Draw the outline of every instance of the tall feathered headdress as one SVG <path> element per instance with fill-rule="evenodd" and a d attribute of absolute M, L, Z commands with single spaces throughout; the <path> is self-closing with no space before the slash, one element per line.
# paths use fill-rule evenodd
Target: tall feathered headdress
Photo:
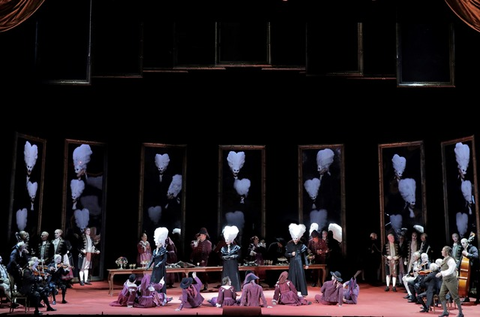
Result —
<path fill-rule="evenodd" d="M 168 229 L 165 227 L 159 227 L 155 229 L 154 234 L 154 240 L 157 244 L 164 245 L 169 233 Z"/>
<path fill-rule="evenodd" d="M 223 230 L 223 235 L 226 243 L 232 243 L 237 236 L 239 232 L 239 231 L 238 227 L 234 226 L 225 226 Z"/>
<path fill-rule="evenodd" d="M 410 178 L 404 178 L 406 179 L 401 179 L 399 182 L 399 190 L 402 197 L 408 206 L 408 208 L 410 212 L 410 218 L 414 218 L 415 217 L 413 209 L 416 203 L 416 194 L 415 196 L 416 188 L 416 183 L 414 179 Z"/>
<path fill-rule="evenodd" d="M 340 244 L 342 241 L 342 227 L 335 223 L 330 223 L 328 227 L 328 231 L 332 231 L 333 235 L 333 238 L 339 242 Z"/>
<path fill-rule="evenodd" d="M 246 156 L 244 151 L 237 152 L 233 151 L 228 152 L 227 160 L 228 164 L 233 174 L 234 178 L 237 178 L 239 173 L 245 162 L 245 160 Z"/>
<path fill-rule="evenodd" d="M 457 142 L 454 150 L 458 167 L 459 172 L 460 172 L 463 178 L 466 174 L 468 168 L 470 157 L 470 150 L 469 146 L 460 142 Z"/>
<path fill-rule="evenodd" d="M 313 224 L 312 222 L 309 229 L 309 233 L 310 237 L 311 235 L 314 230 L 318 231 L 319 229 L 319 225 L 317 223 L 313 222 Z"/>
<path fill-rule="evenodd" d="M 317 168 L 318 172 L 322 175 L 326 172 L 330 173 L 329 170 L 331 164 L 333 163 L 334 159 L 334 153 L 332 149 L 326 148 L 327 149 L 318 150 L 316 159 L 317 161 Z"/>
<path fill-rule="evenodd" d="M 289 231 L 291 236 L 293 240 L 297 240 L 301 238 L 305 232 L 306 230 L 306 226 L 303 224 L 299 224 L 291 223 L 289 226 Z"/>
<path fill-rule="evenodd" d="M 399 154 L 394 154 L 394 155 L 392 158 L 392 162 L 395 173 L 395 177 L 398 179 L 401 179 L 406 166 L 406 158 L 398 155 Z"/>

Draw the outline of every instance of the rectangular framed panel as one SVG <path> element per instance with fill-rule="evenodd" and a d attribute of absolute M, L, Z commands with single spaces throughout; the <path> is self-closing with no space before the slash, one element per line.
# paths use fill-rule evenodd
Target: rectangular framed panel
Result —
<path fill-rule="evenodd" d="M 478 193 L 475 146 L 474 136 L 467 137 L 441 142 L 444 199 L 445 227 L 446 237 L 450 237 L 455 232 L 459 234 L 460 238 L 469 238 L 472 232 L 477 236 L 477 243 L 480 232 L 478 225 L 480 223 L 479 214 L 479 208 L 475 198 L 478 197 Z"/>
<path fill-rule="evenodd" d="M 425 171 L 424 146 L 423 141 L 378 144 L 380 190 L 381 244 L 386 243 L 386 237 L 387 233 L 394 233 L 396 237 L 400 232 L 407 230 L 409 233 L 420 226 L 426 231 L 427 217 L 426 194 Z"/>
<path fill-rule="evenodd" d="M 186 149 L 186 145 L 175 145 L 152 143 L 143 143 L 141 149 L 140 184 L 139 201 L 138 236 L 140 237 L 142 232 L 146 232 L 148 236 L 153 238 L 154 232 L 157 227 L 166 227 L 169 231 L 169 235 L 175 243 L 179 254 L 183 254 L 185 225 L 186 189 L 186 174 L 187 168 Z M 179 232 L 179 234 L 172 234 L 175 232 Z"/>
<path fill-rule="evenodd" d="M 12 245 L 16 243 L 15 233 L 23 230 L 29 233 L 31 237 L 35 235 L 39 236 L 42 229 L 43 196 L 46 149 L 46 140 L 29 135 L 23 134 L 17 132 L 15 135 L 12 165 L 10 199 L 8 230 L 8 234 L 9 244 Z"/>
<path fill-rule="evenodd" d="M 251 236 L 255 235 L 264 237 L 266 232 L 265 191 L 265 146 L 261 145 L 219 145 L 219 151 L 218 164 L 219 168 L 218 191 L 218 221 L 217 226 L 220 234 L 225 225 L 236 225 L 239 229 L 239 233 L 237 239 L 240 245 L 247 245 Z"/>
<path fill-rule="evenodd" d="M 62 227 L 64 231 L 65 238 L 71 242 L 74 261 L 77 265 L 78 255 L 77 245 L 82 244 L 81 237 L 83 229 L 87 227 L 91 227 L 91 236 L 96 248 L 101 251 L 99 255 L 93 255 L 92 260 L 93 265 L 90 273 L 93 280 L 103 280 L 105 249 L 105 236 L 107 196 L 107 151 L 106 144 L 100 142 L 66 139 L 64 153 L 64 172 L 63 195 Z"/>
<path fill-rule="evenodd" d="M 317 223 L 320 230 L 328 230 L 328 226 L 333 223 L 338 224 L 344 229 L 346 225 L 345 200 L 344 147 L 342 144 L 333 144 L 331 145 L 302 145 L 298 146 L 298 185 L 299 223 L 304 223 L 308 229 L 312 223 Z M 346 230 L 342 231 L 342 241 L 346 241 Z M 346 243 L 342 243 L 342 251 L 346 252 Z"/>

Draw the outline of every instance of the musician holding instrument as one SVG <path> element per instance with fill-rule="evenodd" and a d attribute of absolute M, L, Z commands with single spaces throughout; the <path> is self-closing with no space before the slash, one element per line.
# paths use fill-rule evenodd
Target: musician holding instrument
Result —
<path fill-rule="evenodd" d="M 458 310 L 458 314 L 457 317 L 464 317 L 463 313 L 460 299 L 458 293 L 458 287 L 459 285 L 457 277 L 456 264 L 455 259 L 451 256 L 452 250 L 450 246 L 444 246 L 441 251 L 443 258 L 440 267 L 440 272 L 436 274 L 436 277 L 442 278 L 442 283 L 439 294 L 439 298 L 442 304 L 443 312 L 439 317 L 445 317 L 449 315 L 447 308 L 446 300 L 446 296 L 447 292 L 450 293 L 450 296 L 457 306 Z"/>
<path fill-rule="evenodd" d="M 61 289 L 62 293 L 62 304 L 66 304 L 65 296 L 67 291 L 67 283 L 70 283 L 62 278 L 67 275 L 68 275 L 71 269 L 69 265 L 62 263 L 63 256 L 59 254 L 55 254 L 54 259 L 48 266 L 47 272 L 50 276 L 48 280 L 52 295 L 52 304 L 55 305 L 56 303 L 56 299 L 57 289 Z"/>
<path fill-rule="evenodd" d="M 469 264 L 468 268 L 470 272 L 469 285 L 466 286 L 470 289 L 476 288 L 476 299 L 475 304 L 480 304 L 480 294 L 479 290 L 480 282 L 479 284 L 480 274 L 480 264 L 478 248 L 471 244 L 475 235 L 471 234 L 469 239 L 465 238 L 461 238 L 461 244 L 463 248 L 462 256 L 468 259 Z M 469 302 L 469 291 L 467 291 L 464 298 L 463 302 Z"/>
<path fill-rule="evenodd" d="M 398 243 L 396 242 L 395 237 L 393 233 L 389 233 L 387 236 L 388 242 L 384 246 L 383 250 L 383 254 L 385 261 L 386 286 L 385 291 L 389 291 L 390 287 L 390 282 L 392 282 L 392 291 L 395 292 L 397 291 L 396 287 L 396 283 L 399 269 L 399 261 L 400 255 Z"/>
<path fill-rule="evenodd" d="M 39 261 L 38 257 L 32 257 L 28 263 L 28 266 L 23 270 L 22 287 L 19 292 L 29 297 L 30 301 L 35 308 L 34 315 L 38 316 L 43 314 L 39 311 L 40 303 L 43 299 L 43 301 L 47 307 L 46 311 L 56 311 L 49 303 L 48 295 L 49 295 L 47 290 L 45 287 L 46 284 L 45 279 L 45 273 L 41 272 L 38 267 Z"/>

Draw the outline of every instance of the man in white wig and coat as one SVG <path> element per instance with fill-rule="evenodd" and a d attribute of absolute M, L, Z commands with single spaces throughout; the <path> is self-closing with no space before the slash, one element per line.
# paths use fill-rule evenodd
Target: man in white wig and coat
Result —
<path fill-rule="evenodd" d="M 285 255 L 289 261 L 289 270 L 288 274 L 291 281 L 295 286 L 300 296 L 304 296 L 308 295 L 306 275 L 305 276 L 304 264 L 306 269 L 308 269 L 308 247 L 303 243 L 301 239 L 306 230 L 306 226 L 303 224 L 299 224 L 291 223 L 289 226 L 289 231 L 292 238 L 286 245 L 286 250 Z"/>

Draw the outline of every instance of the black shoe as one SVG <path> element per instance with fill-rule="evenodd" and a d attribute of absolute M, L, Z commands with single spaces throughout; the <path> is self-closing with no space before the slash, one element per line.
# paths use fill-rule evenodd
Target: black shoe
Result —
<path fill-rule="evenodd" d="M 386 292 L 389 291 L 389 286 L 386 286 L 385 289 Z"/>
<path fill-rule="evenodd" d="M 40 303 L 38 306 L 39 308 L 43 308 L 46 306 Z"/>
<path fill-rule="evenodd" d="M 395 286 L 392 288 L 392 290 L 393 292 L 397 292 L 397 290 Z"/>
<path fill-rule="evenodd" d="M 43 313 L 37 310 L 34 312 L 34 316 L 41 316 Z"/>
<path fill-rule="evenodd" d="M 93 285 L 92 284 L 90 281 L 86 281 L 85 284 L 89 285 Z"/>
<path fill-rule="evenodd" d="M 54 311 L 58 310 L 54 308 L 50 306 L 51 307 L 47 307 L 47 311 Z"/>
<path fill-rule="evenodd" d="M 411 299 L 411 296 L 407 294 L 407 295 L 402 298 L 406 299 Z"/>
<path fill-rule="evenodd" d="M 470 302 L 469 297 L 467 297 L 461 302 L 465 303 Z"/>
<path fill-rule="evenodd" d="M 428 309 L 423 308 L 419 311 L 423 313 L 428 313 Z"/>
<path fill-rule="evenodd" d="M 441 313 L 443 314 L 438 317 L 445 317 L 449 316 L 449 315 L 448 311 L 447 313 Z"/>
<path fill-rule="evenodd" d="M 68 302 L 66 300 L 62 300 L 62 304 L 67 304 Z"/>
<path fill-rule="evenodd" d="M 86 284 L 82 281 L 80 281 L 80 285 L 83 286 Z"/>
<path fill-rule="evenodd" d="M 456 316 L 459 317 L 464 317 L 464 314 L 462 313 L 460 313 Z"/>

